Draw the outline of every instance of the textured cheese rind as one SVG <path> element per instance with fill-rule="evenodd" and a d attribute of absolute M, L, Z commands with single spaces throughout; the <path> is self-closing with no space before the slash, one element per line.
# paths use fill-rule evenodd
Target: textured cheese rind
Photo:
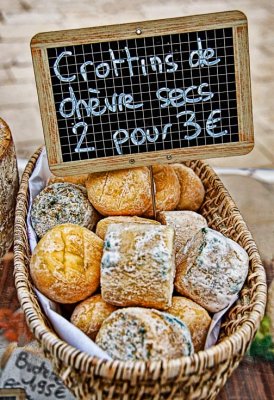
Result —
<path fill-rule="evenodd" d="M 157 310 L 154 310 L 154 313 L 156 313 L 162 318 L 166 321 L 166 323 L 170 324 L 172 328 L 172 332 L 169 336 L 170 341 L 174 348 L 180 348 L 183 356 L 188 356 L 193 354 L 194 350 L 191 334 L 189 328 L 186 323 L 176 316 L 171 314 L 168 312 L 161 312 Z"/>
<path fill-rule="evenodd" d="M 154 220 L 143 218 L 142 218 L 135 216 L 112 216 L 114 217 L 110 217 L 104 218 L 97 223 L 96 228 L 96 233 L 100 238 L 104 240 L 107 229 L 110 224 L 117 223 L 129 223 L 150 224 L 160 224 L 160 223 Z"/>
<path fill-rule="evenodd" d="M 130 215 L 142 215 L 147 209 L 151 201 L 151 196 L 150 173 L 148 167 L 141 167 L 131 169 L 117 170 L 106 172 L 102 172 L 90 174 L 86 182 L 86 186 L 88 193 L 89 200 L 100 213 L 105 216 Z"/>
<path fill-rule="evenodd" d="M 39 238 L 43 237 L 47 231 L 60 224 L 70 223 L 80 225 L 89 229 L 92 229 L 98 220 L 98 215 L 96 211 L 90 203 L 87 196 L 87 192 L 85 188 L 81 186 L 69 183 L 55 183 L 44 188 L 35 198 L 32 206 L 31 215 L 31 219 L 32 225 L 36 233 Z"/>
<path fill-rule="evenodd" d="M 180 198 L 178 203 L 176 209 L 180 210 L 184 210 L 197 211 L 201 206 L 204 200 L 205 192 L 203 184 L 201 180 L 195 173 L 192 169 L 185 166 L 181 164 L 171 164 L 178 177 L 180 185 Z"/>
<path fill-rule="evenodd" d="M 162 224 L 174 227 L 175 233 L 175 250 L 176 254 L 180 249 L 182 251 L 186 244 L 188 240 L 192 238 L 198 231 L 204 227 L 207 227 L 207 222 L 205 218 L 201 215 L 195 212 L 191 211 L 163 211 L 157 214 L 157 219 Z"/>
<path fill-rule="evenodd" d="M 133 307 L 116 311 L 104 321 L 100 330 L 96 338 L 96 343 L 114 359 L 128 361 L 143 360 L 145 361 L 177 358 L 186 355 L 190 355 L 192 352 L 191 338 L 187 327 L 177 320 L 176 322 L 173 316 L 162 313 L 155 310 L 138 308 Z"/>
<path fill-rule="evenodd" d="M 173 245 L 174 235 L 174 228 L 160 225 L 142 224 L 111 224 L 108 228 L 104 243 L 104 250 L 101 265 L 101 284 L 102 296 L 104 300 L 112 304 L 120 306 L 136 306 L 151 307 L 159 309 L 167 309 L 171 304 L 175 269 Z"/>
<path fill-rule="evenodd" d="M 0 118 L 0 260 L 10 248 L 13 241 L 15 208 L 16 204 L 16 198 L 18 190 L 19 178 L 16 159 L 16 155 L 11 133 L 9 128 L 5 121 Z"/>
<path fill-rule="evenodd" d="M 207 335 L 211 322 L 211 318 L 206 310 L 202 307 L 193 301 L 187 298 L 179 296 L 174 296 L 172 299 L 172 306 L 166 311 L 169 313 L 176 316 L 185 323 L 188 327 L 190 331 L 195 352 L 204 349 L 204 347 Z"/>
<path fill-rule="evenodd" d="M 190 298 L 211 312 L 217 312 L 225 308 L 230 302 L 235 294 L 239 292 L 243 285 L 248 273 L 249 258 L 245 250 L 235 242 L 225 237 L 220 233 L 209 228 L 202 228 L 187 244 L 182 254 L 177 256 L 177 264 L 175 282 L 175 287 L 178 292 L 183 295 Z"/>
<path fill-rule="evenodd" d="M 55 183 L 63 183 L 65 182 L 74 184 L 81 185 L 85 187 L 85 184 L 88 177 L 88 174 L 82 174 L 84 175 L 68 176 L 62 177 L 54 176 L 52 175 L 48 180 L 47 185 L 49 185 Z"/>
<path fill-rule="evenodd" d="M 77 305 L 73 312 L 71 316 L 71 322 L 81 330 L 89 337 L 94 340 L 104 320 L 113 312 L 118 308 L 107 303 L 103 300 L 100 294 L 91 297 L 83 301 Z"/>
<path fill-rule="evenodd" d="M 30 267 L 30 272 L 35 285 L 42 293 L 52 300 L 61 303 L 74 303 L 83 300 L 95 292 L 99 286 L 100 278 L 100 265 L 103 247 L 103 241 L 99 238 L 94 233 L 83 227 L 71 224 L 63 224 L 56 227 L 46 233 L 35 248 L 31 258 Z"/>
<path fill-rule="evenodd" d="M 156 211 L 171 210 L 175 209 L 179 201 L 180 197 L 180 184 L 177 176 L 172 167 L 168 165 L 159 165 L 157 164 L 152 166 L 154 186 L 155 190 L 155 195 Z M 149 207 L 144 214 L 144 216 L 151 217 L 153 216 L 153 212 L 152 199 Z"/>

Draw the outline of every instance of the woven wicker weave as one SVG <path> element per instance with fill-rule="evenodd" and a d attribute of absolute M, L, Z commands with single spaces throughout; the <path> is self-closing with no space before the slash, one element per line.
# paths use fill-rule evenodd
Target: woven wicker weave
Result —
<path fill-rule="evenodd" d="M 26 230 L 26 218 L 28 203 L 28 181 L 41 150 L 40 148 L 30 160 L 23 175 L 17 202 L 15 232 L 15 280 L 19 298 L 30 328 L 41 345 L 45 354 L 51 361 L 55 370 L 78 399 L 105 399 L 126 400 L 137 399 L 141 400 L 156 399 L 214 399 L 232 372 L 238 365 L 253 337 L 264 312 L 266 300 L 266 290 L 265 273 L 255 243 L 231 197 L 215 173 L 206 163 L 199 161 L 186 163 L 202 178 L 206 191 L 206 196 L 201 212 L 207 220 L 210 227 L 218 230 L 244 247 L 250 258 L 249 274 L 237 304 L 233 306 L 227 314 L 222 326 L 218 344 L 208 350 L 197 353 L 192 356 L 168 361 L 156 362 L 134 362 L 106 361 L 87 355 L 59 339 L 52 329 L 41 309 L 34 294 L 29 275 L 29 259 L 30 253 Z"/>

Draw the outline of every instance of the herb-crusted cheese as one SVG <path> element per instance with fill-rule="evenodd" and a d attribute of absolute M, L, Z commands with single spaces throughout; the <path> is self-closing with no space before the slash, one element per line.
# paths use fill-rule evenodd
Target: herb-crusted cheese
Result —
<path fill-rule="evenodd" d="M 58 225 L 66 223 L 73 223 L 87 228 L 92 229 L 98 219 L 98 215 L 88 199 L 86 189 L 79 185 L 68 183 L 54 183 L 42 190 L 34 200 L 31 212 L 31 221 L 34 229 L 38 237 L 41 238 L 49 230 Z"/>
<path fill-rule="evenodd" d="M 111 224 L 108 228 L 105 239 L 103 256 L 101 263 L 101 284 L 102 296 L 104 300 L 112 304 L 120 306 L 136 306 L 151 307 L 159 309 L 167 309 L 171 304 L 175 271 L 173 247 L 174 231 L 172 227 L 158 225 L 142 224 Z"/>
<path fill-rule="evenodd" d="M 220 233 L 209 228 L 202 228 L 187 244 L 184 250 L 181 254 L 177 254 L 175 286 L 179 293 L 190 298 L 211 312 L 218 312 L 227 306 L 230 302 L 235 294 L 239 292 L 243 285 L 248 272 L 249 258 L 245 250 L 232 240 L 228 239 Z"/>
<path fill-rule="evenodd" d="M 146 309 L 134 307 L 114 311 L 103 323 L 96 338 L 96 343 L 114 359 L 123 360 L 154 360 L 178 358 L 178 357 L 191 355 L 193 352 L 193 348 L 189 331 L 185 324 L 175 317 L 169 314 L 160 312 L 152 309 Z"/>

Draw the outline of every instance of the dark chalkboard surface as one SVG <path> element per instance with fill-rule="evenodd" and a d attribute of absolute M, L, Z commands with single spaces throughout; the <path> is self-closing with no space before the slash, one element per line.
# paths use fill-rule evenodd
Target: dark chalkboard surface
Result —
<path fill-rule="evenodd" d="M 181 161 L 186 159 L 241 154 L 248 152 L 253 146 L 253 137 L 246 19 L 241 12 L 229 12 L 192 17 L 180 18 L 62 32 L 39 34 L 32 41 L 32 50 L 42 117 L 50 165 L 53 172 L 61 175 L 127 167 L 129 165 L 146 165 L 158 162 Z"/>

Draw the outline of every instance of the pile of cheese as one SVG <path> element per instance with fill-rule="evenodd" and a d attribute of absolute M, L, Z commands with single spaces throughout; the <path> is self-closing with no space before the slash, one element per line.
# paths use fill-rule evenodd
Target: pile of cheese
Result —
<path fill-rule="evenodd" d="M 91 174 L 87 176 L 50 179 L 49 183 L 34 200 L 31 212 L 32 226 L 40 239 L 31 257 L 30 270 L 34 284 L 47 297 L 59 303 L 72 305 L 71 322 L 83 331 L 114 359 L 125 360 L 153 360 L 179 358 L 203 349 L 213 313 L 223 310 L 241 289 L 247 276 L 249 260 L 247 253 L 237 243 L 208 227 L 205 218 L 197 212 L 203 203 L 205 192 L 201 180 L 191 169 L 179 164 L 152 167 L 152 172 L 146 167 Z M 154 184 L 155 206 L 151 191 Z"/>

